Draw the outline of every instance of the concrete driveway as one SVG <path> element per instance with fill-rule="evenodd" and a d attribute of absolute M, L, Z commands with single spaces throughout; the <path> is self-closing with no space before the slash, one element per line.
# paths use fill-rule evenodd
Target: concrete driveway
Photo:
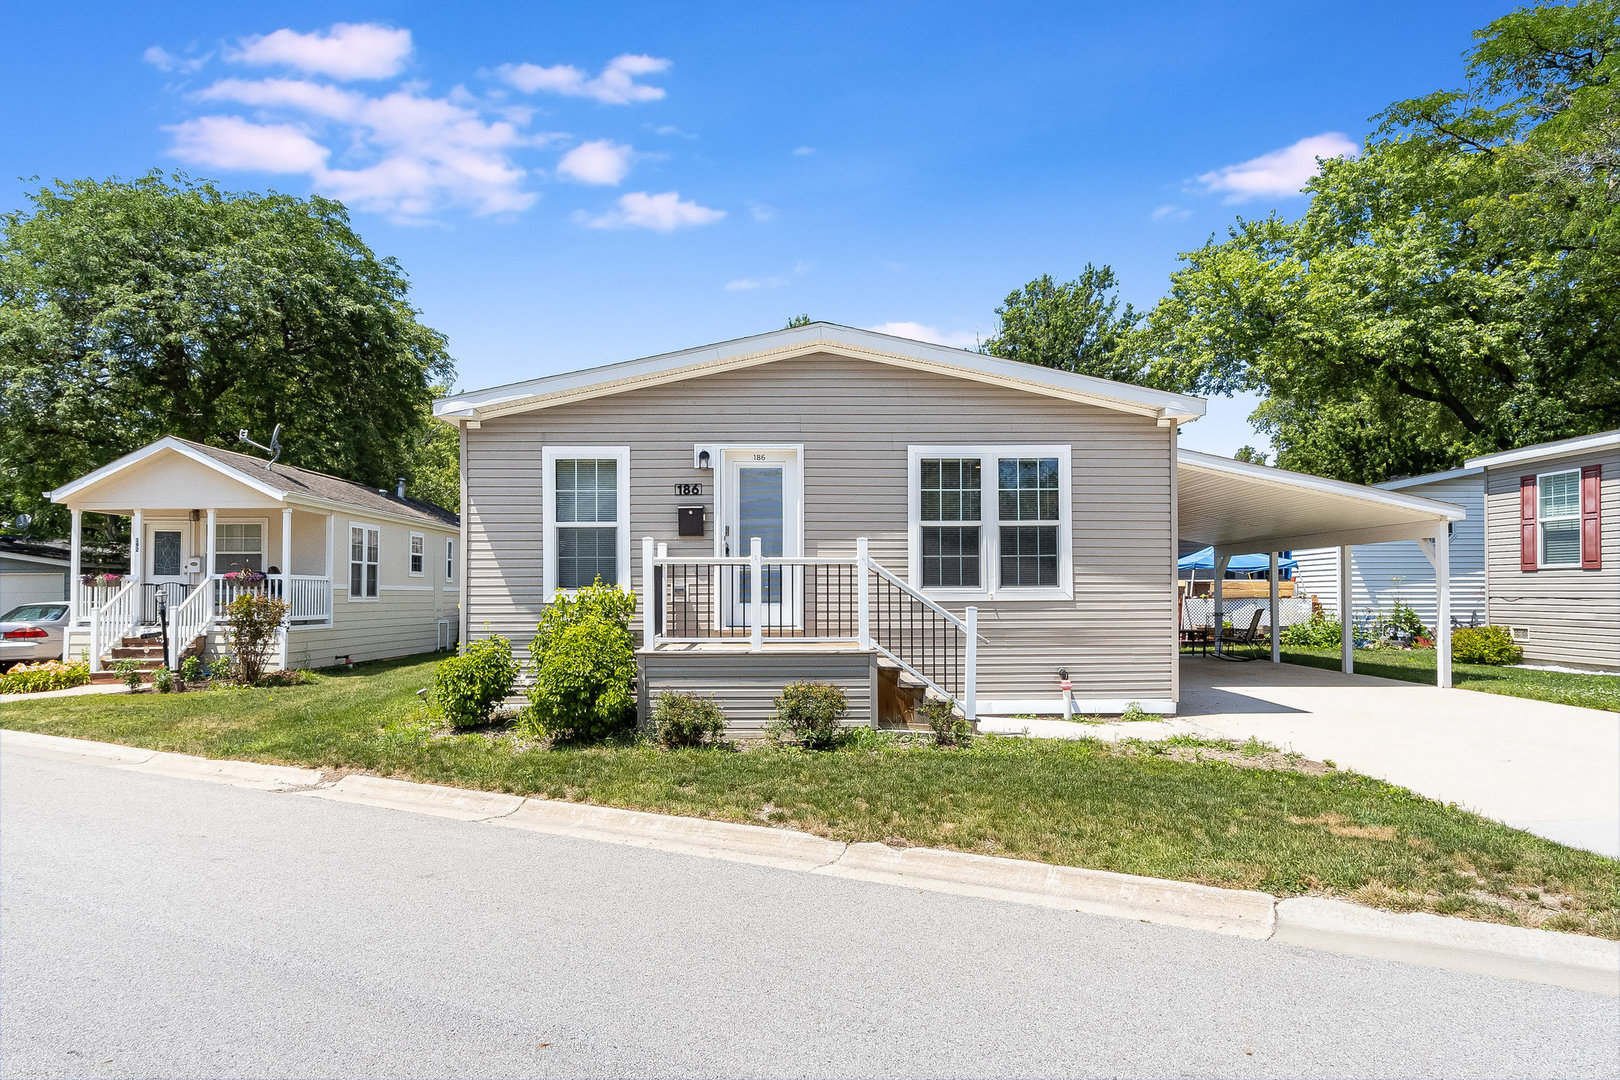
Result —
<path fill-rule="evenodd" d="M 1620 714 L 1458 689 L 1448 689 L 1268 661 L 1235 662 L 1190 655 L 1182 658 L 1180 718 L 1202 732 L 1243 741 L 1251 736 L 1399 784 L 1436 799 L 1451 802 L 1562 843 L 1620 858 Z"/>

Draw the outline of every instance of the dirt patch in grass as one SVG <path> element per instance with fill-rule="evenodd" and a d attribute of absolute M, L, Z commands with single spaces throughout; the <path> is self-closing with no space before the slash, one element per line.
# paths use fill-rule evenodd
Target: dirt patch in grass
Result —
<path fill-rule="evenodd" d="M 1398 831 L 1390 826 L 1379 826 L 1349 823 L 1339 814 L 1329 813 L 1313 818 L 1290 817 L 1289 822 L 1298 825 L 1316 825 L 1322 827 L 1335 836 L 1391 841 L 1398 839 Z"/>

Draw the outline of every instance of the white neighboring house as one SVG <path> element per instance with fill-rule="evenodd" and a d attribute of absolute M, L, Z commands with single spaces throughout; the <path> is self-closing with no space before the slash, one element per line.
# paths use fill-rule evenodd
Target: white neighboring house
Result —
<path fill-rule="evenodd" d="M 460 587 L 459 518 L 448 510 L 404 496 L 403 483 L 393 492 L 174 437 L 164 437 L 48 494 L 73 513 L 69 578 L 73 618 L 66 644 L 67 657 L 86 656 L 98 671 L 127 638 L 153 639 L 168 629 L 170 666 L 201 638 L 205 651 L 221 649 L 224 607 L 247 587 L 287 600 L 290 610 L 272 661 L 279 667 L 317 667 L 431 651 L 456 645 Z M 82 515 L 87 512 L 131 517 L 129 572 L 110 584 L 85 584 L 81 579 Z M 246 569 L 267 575 L 264 583 L 250 586 L 226 576 Z"/>
<path fill-rule="evenodd" d="M 1451 524 L 1451 615 L 1456 624 L 1486 623 L 1485 521 L 1484 470 L 1479 467 L 1467 467 L 1384 482 L 1375 487 L 1463 506 L 1468 516 Z M 1397 602 L 1412 607 L 1425 627 L 1435 628 L 1436 592 L 1434 568 L 1416 541 L 1407 540 L 1354 546 L 1351 559 L 1354 611 L 1388 616 Z M 1338 611 L 1341 585 L 1338 547 L 1294 550 L 1296 595 L 1315 596 L 1329 613 Z"/>
<path fill-rule="evenodd" d="M 12 537 L 0 537 L 0 614 L 22 604 L 68 599 L 67 584 L 70 561 L 67 552 L 45 543 Z"/>

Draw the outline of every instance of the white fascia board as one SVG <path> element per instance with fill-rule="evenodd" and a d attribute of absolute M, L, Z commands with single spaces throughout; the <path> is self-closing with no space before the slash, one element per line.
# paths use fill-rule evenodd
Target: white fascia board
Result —
<path fill-rule="evenodd" d="M 280 500 L 286 499 L 286 492 L 200 452 L 172 436 L 166 436 L 48 493 L 52 502 L 60 502 L 76 493 L 96 484 L 165 450 L 171 450 L 195 462 L 241 483 L 266 496 Z"/>
<path fill-rule="evenodd" d="M 1383 490 L 1397 490 L 1430 484 L 1483 473 L 1482 467 L 1464 467 L 1387 481 L 1371 486 Z"/>
<path fill-rule="evenodd" d="M 10 551 L 0 550 L 0 558 L 19 561 L 49 565 L 67 569 L 70 565 L 70 559 L 66 557 L 55 558 L 23 554 Z"/>
<path fill-rule="evenodd" d="M 1468 459 L 1464 466 L 1471 468 L 1492 468 L 1539 460 L 1608 447 L 1620 446 L 1620 429 L 1574 438 L 1545 443 Z"/>
<path fill-rule="evenodd" d="M 553 403 L 617 392 L 825 350 L 856 357 L 925 368 L 960 377 L 1024 384 L 1023 389 L 1076 399 L 1163 419 L 1192 420 L 1205 414 L 1205 402 L 1201 398 L 1064 372 L 959 349 L 826 323 L 817 323 L 712 345 L 550 376 L 439 399 L 434 404 L 434 414 L 443 418 L 476 418 L 543 407 Z"/>
<path fill-rule="evenodd" d="M 1465 519 L 1466 515 L 1464 508 L 1446 502 L 1245 462 L 1181 448 L 1178 453 L 1179 464 L 1266 483 L 1293 490 L 1303 490 L 1347 497 L 1415 511 L 1430 517 L 1452 521 Z"/>
<path fill-rule="evenodd" d="M 316 512 L 368 517 L 383 521 L 405 525 L 415 529 L 430 529 L 453 535 L 459 534 L 459 526 L 404 514 L 398 514 L 319 497 L 294 493 L 287 496 L 283 501 L 290 507 L 307 509 Z"/>

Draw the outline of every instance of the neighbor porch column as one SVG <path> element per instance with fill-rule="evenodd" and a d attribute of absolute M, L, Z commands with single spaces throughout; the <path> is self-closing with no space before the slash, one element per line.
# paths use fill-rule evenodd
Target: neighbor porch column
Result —
<path fill-rule="evenodd" d="M 1354 669 L 1353 610 L 1352 552 L 1351 546 L 1341 546 L 1339 564 L 1340 596 L 1341 644 L 1341 670 L 1346 673 L 1353 673 Z"/>
<path fill-rule="evenodd" d="M 1224 626 L 1223 599 L 1223 579 L 1231 556 L 1228 554 L 1222 555 L 1217 548 L 1214 552 L 1214 575 L 1212 589 L 1213 612 L 1212 617 L 1215 651 L 1218 656 L 1223 652 L 1222 641 Z"/>
<path fill-rule="evenodd" d="M 67 630 L 64 634 L 63 653 L 63 661 L 67 663 L 70 659 L 69 651 L 72 628 L 78 624 L 81 614 L 81 592 L 82 560 L 81 556 L 82 534 L 82 510 L 74 508 L 70 510 L 71 524 L 70 549 L 69 590 L 70 617 Z"/>
<path fill-rule="evenodd" d="M 216 560 L 216 509 L 210 508 L 206 510 L 205 563 L 203 570 L 202 586 L 211 592 L 207 603 L 210 614 L 210 622 L 214 616 L 218 594 L 213 578 L 215 574 Z"/>
<path fill-rule="evenodd" d="M 1452 687 L 1451 650 L 1451 611 L 1449 549 L 1449 523 L 1442 522 L 1437 530 L 1434 543 L 1434 567 L 1436 579 L 1436 624 L 1434 628 L 1437 672 L 1437 687 L 1446 688 Z"/>
<path fill-rule="evenodd" d="M 141 543 L 143 528 L 143 512 L 138 509 L 133 512 L 131 524 L 130 559 L 130 576 L 132 581 L 139 582 L 141 573 Z"/>
<path fill-rule="evenodd" d="M 1281 662 L 1280 651 L 1280 638 L 1279 563 L 1279 553 L 1273 550 L 1270 554 L 1269 592 L 1269 605 L 1271 660 L 1274 664 Z"/>

